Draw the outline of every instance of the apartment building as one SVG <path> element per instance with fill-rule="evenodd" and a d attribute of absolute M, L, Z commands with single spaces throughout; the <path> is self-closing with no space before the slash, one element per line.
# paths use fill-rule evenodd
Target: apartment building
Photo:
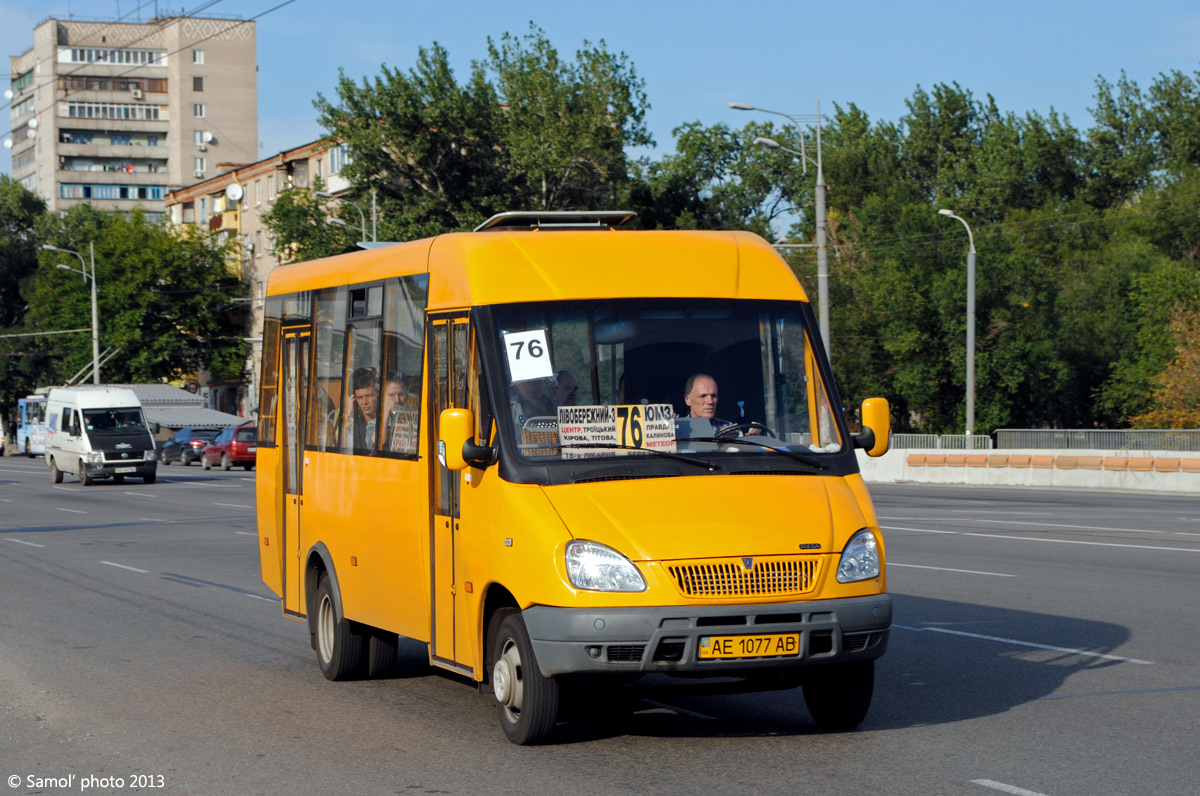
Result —
<path fill-rule="evenodd" d="M 263 298 L 269 273 L 279 264 L 273 240 L 262 219 L 282 192 L 290 190 L 313 190 L 319 180 L 324 190 L 337 195 L 350 188 L 341 171 L 348 161 L 347 145 L 320 140 L 278 153 L 268 158 L 229 170 L 187 187 L 168 193 L 165 197 L 165 209 L 170 223 L 205 225 L 223 239 L 236 241 L 229 262 L 230 273 L 238 274 L 249 287 L 250 299 L 243 317 L 244 336 L 252 342 L 244 371 L 250 375 L 250 379 L 233 382 L 217 382 L 208 374 L 200 374 L 200 384 L 209 389 L 211 408 L 248 417 L 257 401 L 263 322 Z"/>
<path fill-rule="evenodd" d="M 4 143 L 12 149 L 11 177 L 46 200 L 50 210 L 62 211 L 84 201 L 106 210 L 130 210 L 139 205 L 151 213 L 163 214 L 167 192 L 257 160 L 257 91 L 255 22 L 223 18 L 169 17 L 142 23 L 48 19 L 34 27 L 32 49 L 10 59 L 10 132 Z"/>

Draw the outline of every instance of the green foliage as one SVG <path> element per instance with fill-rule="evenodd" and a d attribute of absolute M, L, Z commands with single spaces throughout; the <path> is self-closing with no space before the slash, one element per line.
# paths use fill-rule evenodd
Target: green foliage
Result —
<path fill-rule="evenodd" d="M 315 192 L 322 191 L 323 185 L 319 179 L 314 181 L 313 191 L 287 190 L 278 195 L 270 210 L 260 217 L 277 243 L 276 253 L 281 263 L 304 261 L 352 251 L 362 234 L 359 229 L 362 220 L 353 209 L 344 203 L 316 196 Z M 347 213 L 341 216 L 352 228 L 336 226 L 328 222 L 328 218 L 337 217 L 339 211 L 354 213 L 353 221 Z"/>
<path fill-rule="evenodd" d="M 83 203 L 58 216 L 42 216 L 39 225 L 40 237 L 58 247 L 80 252 L 91 270 L 89 243 L 94 245 L 101 350 L 119 346 L 120 352 L 100 369 L 105 382 L 143 382 L 177 378 L 204 368 L 219 376 L 240 375 L 247 348 L 241 337 L 239 318 L 244 306 L 232 301 L 246 295 L 246 286 L 228 272 L 224 249 L 209 232 L 190 228 L 181 231 L 149 222 L 139 209 L 129 214 L 103 212 Z M 62 383 L 90 362 L 92 356 L 90 286 L 80 275 L 54 267 L 62 262 L 78 270 L 79 261 L 71 255 L 43 250 L 38 269 L 23 291 L 30 308 L 24 319 L 30 331 L 88 328 L 90 332 L 45 338 L 28 345 L 41 383 Z"/>

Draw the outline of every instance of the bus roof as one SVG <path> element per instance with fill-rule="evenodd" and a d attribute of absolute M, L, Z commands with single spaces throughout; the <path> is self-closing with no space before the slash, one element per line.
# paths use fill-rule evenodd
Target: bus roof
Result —
<path fill-rule="evenodd" d="M 784 261 L 763 238 L 748 232 L 588 230 L 570 229 L 507 229 L 478 232 L 456 233 L 279 267 L 271 273 L 267 295 L 278 295 L 428 272 L 431 276 L 427 308 L 433 310 L 462 308 L 478 305 L 554 300 L 653 297 L 772 299 L 807 300 L 804 291 Z"/>

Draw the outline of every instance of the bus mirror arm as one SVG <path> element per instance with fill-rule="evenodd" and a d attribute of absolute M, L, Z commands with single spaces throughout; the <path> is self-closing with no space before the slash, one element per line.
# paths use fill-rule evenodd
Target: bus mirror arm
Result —
<path fill-rule="evenodd" d="M 875 444 L 875 435 L 873 430 L 869 427 L 864 427 L 861 432 L 853 436 L 854 447 L 869 450 L 873 448 Z"/>
<path fill-rule="evenodd" d="M 469 466 L 485 466 L 495 461 L 495 452 L 491 447 L 477 444 L 474 437 L 475 421 L 473 413 L 467 409 L 451 408 L 443 411 L 439 417 L 439 458 L 444 457 L 443 463 L 451 470 L 462 470 Z"/>
<path fill-rule="evenodd" d="M 487 467 L 496 461 L 496 450 L 492 447 L 478 444 L 474 439 L 469 439 L 463 443 L 462 452 L 462 459 L 472 466 Z"/>

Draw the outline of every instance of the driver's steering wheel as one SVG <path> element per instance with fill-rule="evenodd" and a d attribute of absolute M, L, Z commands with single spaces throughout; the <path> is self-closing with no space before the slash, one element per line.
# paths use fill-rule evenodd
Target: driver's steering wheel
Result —
<path fill-rule="evenodd" d="M 732 435 L 736 436 L 738 432 L 758 429 L 764 431 L 770 436 L 777 439 L 777 435 L 775 431 L 764 424 L 756 422 L 750 422 L 726 426 L 713 433 L 716 438 L 724 438 Z"/>

